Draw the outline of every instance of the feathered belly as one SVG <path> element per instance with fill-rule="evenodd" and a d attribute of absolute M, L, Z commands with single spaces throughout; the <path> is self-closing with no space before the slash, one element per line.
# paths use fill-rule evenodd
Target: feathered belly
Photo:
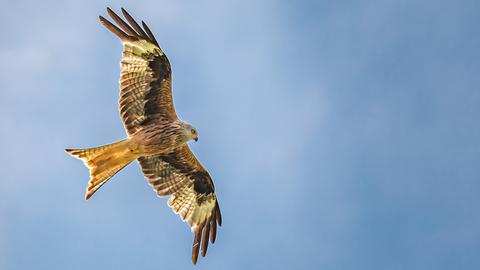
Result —
<path fill-rule="evenodd" d="M 171 153 L 183 145 L 187 142 L 181 138 L 183 137 L 182 132 L 176 129 L 166 127 L 166 128 L 151 127 L 143 129 L 131 136 L 134 143 L 132 143 L 132 151 L 136 152 L 142 156 L 152 156 Z"/>

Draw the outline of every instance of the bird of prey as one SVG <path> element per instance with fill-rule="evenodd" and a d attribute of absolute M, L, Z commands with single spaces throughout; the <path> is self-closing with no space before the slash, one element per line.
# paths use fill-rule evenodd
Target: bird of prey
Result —
<path fill-rule="evenodd" d="M 142 28 L 123 7 L 122 12 L 128 24 L 108 7 L 108 13 L 118 27 L 103 17 L 99 16 L 101 23 L 121 40 L 124 48 L 121 63 L 119 110 L 128 138 L 107 145 L 86 149 L 65 149 L 68 153 L 82 160 L 89 170 L 90 176 L 85 197 L 86 201 L 116 173 L 134 160 L 138 161 L 145 177 L 159 197 L 170 196 L 168 204 L 181 219 L 189 224 L 194 235 L 192 251 L 192 263 L 196 264 L 201 245 L 202 256 L 206 255 L 209 240 L 214 244 L 216 237 L 217 225 L 221 226 L 222 220 L 213 182 L 209 174 L 192 152 L 186 142 L 192 140 L 198 141 L 198 134 L 195 128 L 177 117 L 172 100 L 172 80 L 170 63 L 148 26 L 142 21 Z"/>

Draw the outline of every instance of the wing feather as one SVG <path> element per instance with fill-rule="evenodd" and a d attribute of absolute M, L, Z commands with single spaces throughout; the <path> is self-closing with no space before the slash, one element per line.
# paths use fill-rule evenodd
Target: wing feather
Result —
<path fill-rule="evenodd" d="M 206 255 L 208 247 L 208 241 L 214 244 L 216 236 L 217 225 L 221 226 L 221 215 L 216 196 L 213 182 L 209 174 L 193 154 L 187 144 L 179 150 L 170 154 L 150 157 L 142 157 L 138 159 L 144 174 L 152 187 L 160 197 L 171 195 L 168 204 L 174 212 L 180 216 L 182 220 L 189 224 L 194 235 L 194 239 L 192 247 L 192 261 L 195 265 L 201 246 L 202 256 Z"/>
<path fill-rule="evenodd" d="M 100 20 L 106 27 L 110 31 L 120 38 L 124 46 L 121 63 L 119 108 L 123 123 L 128 135 L 132 135 L 145 125 L 149 124 L 153 121 L 161 121 L 165 119 L 173 120 L 177 118 L 174 108 L 173 103 L 171 84 L 171 67 L 167 57 L 160 48 L 153 34 L 146 24 L 142 22 L 145 30 L 140 27 L 127 11 L 122 8 L 122 12 L 128 23 L 121 18 L 111 9 L 107 7 L 107 11 L 111 18 L 117 23 L 119 28 L 100 15 Z"/>
<path fill-rule="evenodd" d="M 108 6 L 107 11 L 111 18 L 115 20 L 116 23 L 127 33 L 132 36 L 139 37 L 140 37 L 136 31 L 134 30 L 123 20 L 110 8 Z"/>
<path fill-rule="evenodd" d="M 123 8 L 121 8 L 121 10 L 124 16 L 130 24 L 142 38 L 147 39 L 148 39 L 148 37 L 141 27 L 138 24 L 127 11 Z M 156 44 L 157 46 L 159 45 L 157 44 Z"/>
<path fill-rule="evenodd" d="M 107 29 L 108 29 L 123 41 L 127 41 L 131 39 L 129 35 L 128 35 L 120 29 L 114 25 L 109 21 L 102 16 L 99 16 L 100 21 L 105 25 Z"/>
<path fill-rule="evenodd" d="M 151 41 L 158 46 L 158 44 L 155 37 L 154 36 L 152 32 L 149 28 L 147 24 L 143 21 L 142 20 L 142 25 L 146 32 L 146 33 Z"/>

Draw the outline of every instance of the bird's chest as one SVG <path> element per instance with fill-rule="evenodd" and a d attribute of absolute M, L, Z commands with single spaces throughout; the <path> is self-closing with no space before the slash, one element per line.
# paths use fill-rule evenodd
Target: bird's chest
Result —
<path fill-rule="evenodd" d="M 181 134 L 180 134 L 174 130 L 170 132 L 167 128 L 161 129 L 156 129 L 146 130 L 139 134 L 137 138 L 137 144 L 141 152 L 146 155 L 152 155 L 167 154 L 172 152 L 179 147 L 183 145 L 184 142 L 181 139 Z"/>

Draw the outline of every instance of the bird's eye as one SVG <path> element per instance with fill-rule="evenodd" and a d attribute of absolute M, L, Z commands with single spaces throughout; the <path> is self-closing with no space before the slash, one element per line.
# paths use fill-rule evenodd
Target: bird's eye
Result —
<path fill-rule="evenodd" d="M 191 134 L 196 134 L 196 131 L 194 130 L 190 131 L 193 133 Z"/>

